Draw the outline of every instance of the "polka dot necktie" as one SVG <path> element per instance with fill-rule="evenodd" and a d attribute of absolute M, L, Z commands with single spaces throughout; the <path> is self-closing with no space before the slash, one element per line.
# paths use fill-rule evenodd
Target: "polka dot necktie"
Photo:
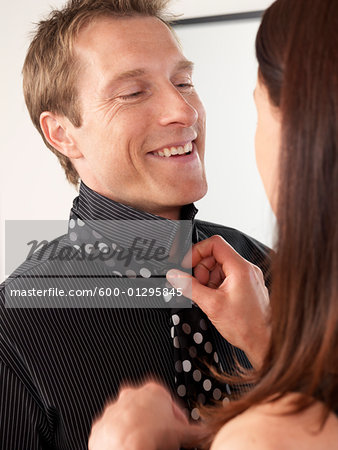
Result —
<path fill-rule="evenodd" d="M 186 407 L 191 419 L 198 420 L 200 415 L 197 405 L 210 403 L 221 400 L 225 403 L 229 401 L 231 390 L 228 384 L 222 384 L 213 377 L 208 366 L 212 366 L 221 373 L 222 369 L 212 333 L 210 328 L 212 326 L 206 316 L 194 303 L 191 308 L 181 309 L 172 309 L 170 319 L 170 329 L 174 352 L 175 384 L 177 394 Z M 69 224 L 69 238 L 74 249 L 80 249 L 81 243 L 85 243 L 85 252 L 89 255 L 96 251 L 104 253 L 107 247 L 117 245 L 108 241 L 96 231 L 87 226 L 84 222 L 73 214 Z M 158 272 L 152 266 L 145 267 L 132 261 L 126 269 L 114 259 L 109 259 L 104 263 L 114 276 L 124 276 L 133 278 L 137 276 L 148 278 L 159 273 L 166 273 L 167 269 L 163 268 Z M 171 299 L 163 296 L 163 301 L 167 303 Z M 163 285 L 170 286 L 164 279 Z M 96 242 L 97 249 L 93 248 Z"/>
<path fill-rule="evenodd" d="M 189 412 L 190 417 L 194 420 L 198 420 L 200 416 L 199 410 L 196 404 L 208 404 L 222 400 L 224 404 L 229 401 L 231 390 L 228 384 L 223 384 L 216 380 L 210 372 L 209 366 L 211 366 L 221 373 L 222 369 L 219 362 L 219 358 L 211 331 L 211 325 L 206 316 L 197 306 L 193 305 L 192 309 L 176 310 L 172 310 L 171 321 L 171 336 L 173 340 L 174 351 L 175 371 L 176 375 L 175 382 L 177 394 L 185 404 Z"/>

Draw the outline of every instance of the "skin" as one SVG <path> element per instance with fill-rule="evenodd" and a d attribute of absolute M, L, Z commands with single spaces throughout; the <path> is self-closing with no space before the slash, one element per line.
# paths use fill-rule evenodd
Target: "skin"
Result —
<path fill-rule="evenodd" d="M 203 436 L 203 429 L 198 425 L 191 426 L 182 411 L 173 400 L 167 390 L 155 382 L 149 381 L 143 386 L 138 388 L 126 387 L 121 391 L 117 402 L 110 404 L 105 410 L 103 416 L 94 423 L 88 445 L 89 450 L 110 450 L 114 449 L 127 450 L 167 450 L 178 449 L 181 445 L 190 444 L 195 438 Z M 147 426 L 143 427 L 142 424 L 156 424 L 150 432 Z M 165 432 L 165 439 L 162 438 Z M 166 424 L 170 424 L 169 429 Z"/>
<path fill-rule="evenodd" d="M 336 448 L 336 444 L 338 440 L 338 420 L 334 414 L 330 414 L 323 428 L 319 430 L 324 406 L 317 401 L 313 406 L 298 414 L 287 414 L 299 394 L 292 393 L 284 396 L 278 401 L 255 406 L 235 418 L 222 427 L 212 443 L 211 450 L 273 450 L 319 450 Z"/>
<path fill-rule="evenodd" d="M 276 213 L 277 201 L 277 194 L 278 188 L 277 184 L 278 180 L 278 160 L 281 137 L 281 117 L 279 109 L 270 102 L 268 91 L 262 82 L 258 78 L 254 94 L 255 103 L 257 112 L 257 122 L 255 138 L 255 148 L 256 162 L 263 184 L 267 197 L 274 212 Z"/>
<path fill-rule="evenodd" d="M 77 86 L 82 117 L 82 125 L 76 129 L 67 118 L 48 111 L 41 114 L 40 123 L 47 140 L 59 151 L 70 158 L 84 183 L 97 192 L 111 199 L 150 213 L 173 219 L 179 219 L 181 206 L 198 200 L 204 196 L 207 190 L 204 165 L 205 125 L 205 111 L 192 83 L 192 65 L 184 56 L 169 28 L 155 17 L 133 17 L 129 18 L 99 18 L 81 31 L 75 43 L 75 49 L 81 68 Z M 183 145 L 192 142 L 194 149 L 191 155 L 169 158 L 157 156 L 151 153 L 167 147 Z"/>

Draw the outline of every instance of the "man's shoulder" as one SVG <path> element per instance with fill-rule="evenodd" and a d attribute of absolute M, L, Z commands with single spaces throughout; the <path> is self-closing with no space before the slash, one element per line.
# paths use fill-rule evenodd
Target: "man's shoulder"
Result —
<path fill-rule="evenodd" d="M 198 233 L 198 241 L 203 240 L 215 235 L 219 235 L 225 239 L 241 256 L 254 263 L 260 262 L 263 259 L 268 259 L 271 252 L 271 249 L 254 238 L 236 229 L 219 224 L 209 222 L 200 220 L 196 220 L 196 225 Z"/>
<path fill-rule="evenodd" d="M 58 260 L 58 256 L 62 249 L 69 246 L 68 235 L 64 234 L 55 238 L 52 241 L 41 243 L 34 249 L 32 248 L 26 259 L 7 277 L 7 279 L 0 284 L 0 292 L 3 292 L 6 286 L 16 282 L 21 279 L 27 278 L 38 275 L 42 276 L 50 274 L 53 272 L 53 265 L 55 260 Z"/>

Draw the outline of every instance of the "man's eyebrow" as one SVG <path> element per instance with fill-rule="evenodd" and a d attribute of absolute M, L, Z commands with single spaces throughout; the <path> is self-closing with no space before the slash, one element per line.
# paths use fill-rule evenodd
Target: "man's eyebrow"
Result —
<path fill-rule="evenodd" d="M 188 60 L 185 60 L 185 59 L 178 62 L 175 67 L 175 70 L 179 71 L 180 70 L 184 70 L 193 71 L 194 65 L 194 63 Z"/>
<path fill-rule="evenodd" d="M 108 95 L 109 91 L 111 90 L 113 86 L 122 81 L 123 81 L 136 78 L 142 76 L 146 73 L 146 70 L 141 68 L 137 68 L 139 69 L 135 69 L 123 72 L 116 75 L 102 90 L 102 91 L 104 95 Z"/>
<path fill-rule="evenodd" d="M 121 73 L 114 78 L 114 82 L 118 81 L 122 81 L 128 79 L 135 78 L 146 74 L 146 70 L 142 68 L 138 68 L 140 69 L 135 69 Z M 194 63 L 188 60 L 183 60 L 179 61 L 175 66 L 174 70 L 176 71 L 183 70 L 187 70 L 192 71 L 194 66 Z"/>
<path fill-rule="evenodd" d="M 114 85 L 118 82 L 135 78 L 145 75 L 147 73 L 146 69 L 141 68 L 137 68 L 132 70 L 126 71 L 119 74 L 112 80 L 109 83 L 104 89 L 105 94 Z M 183 70 L 193 71 L 194 63 L 188 60 L 185 59 L 180 61 L 175 65 L 174 70 L 175 72 Z"/>
<path fill-rule="evenodd" d="M 144 75 L 146 73 L 145 69 L 140 69 L 142 68 L 138 69 L 131 70 L 121 73 L 115 77 L 113 81 L 115 82 L 117 81 L 121 81 L 137 77 Z"/>

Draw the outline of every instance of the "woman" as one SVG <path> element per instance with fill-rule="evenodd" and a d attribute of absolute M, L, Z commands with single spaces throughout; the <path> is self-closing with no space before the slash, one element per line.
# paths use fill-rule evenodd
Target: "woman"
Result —
<path fill-rule="evenodd" d="M 142 388 L 123 390 L 118 401 L 109 407 L 102 418 L 94 425 L 89 445 L 90 450 L 115 448 L 174 449 L 181 445 L 189 445 L 204 433 L 213 450 L 232 449 L 338 449 L 338 376 L 338 229 L 337 225 L 338 187 L 338 0 L 277 0 L 265 13 L 256 40 L 256 47 L 259 69 L 255 98 L 258 115 L 256 138 L 256 154 L 258 167 L 268 196 L 278 220 L 278 247 L 272 266 L 273 281 L 270 299 L 271 314 L 268 329 L 271 334 L 269 348 L 250 344 L 250 331 L 248 327 L 248 338 L 238 342 L 228 329 L 229 313 L 236 321 L 236 312 L 245 309 L 257 317 L 257 311 L 263 313 L 268 297 L 259 270 L 246 262 L 218 237 L 197 244 L 191 252 L 195 278 L 191 281 L 187 275 L 168 272 L 168 278 L 174 286 L 186 291 L 188 282 L 193 281 L 192 298 L 206 313 L 225 338 L 245 351 L 257 370 L 246 379 L 251 382 L 255 376 L 256 386 L 241 398 L 226 406 L 204 411 L 204 426 L 190 426 L 165 389 L 151 383 Z M 263 319 L 250 324 L 266 330 Z"/>

